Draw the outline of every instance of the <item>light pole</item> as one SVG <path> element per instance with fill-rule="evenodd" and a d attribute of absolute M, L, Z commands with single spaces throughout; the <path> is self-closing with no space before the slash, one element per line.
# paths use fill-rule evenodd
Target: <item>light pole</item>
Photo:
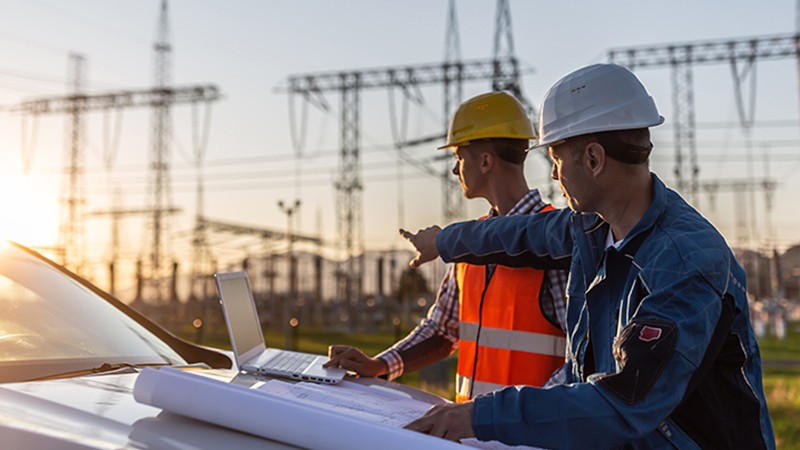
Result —
<path fill-rule="evenodd" d="M 294 336 L 293 326 L 290 326 L 292 305 L 296 301 L 297 293 L 296 263 L 293 253 L 293 243 L 294 239 L 293 232 L 293 216 L 297 211 L 302 203 L 297 198 L 292 205 L 288 206 L 282 201 L 278 201 L 277 205 L 281 211 L 287 216 L 287 229 L 286 233 L 287 241 L 287 263 L 288 285 L 288 294 L 282 309 L 282 322 L 285 338 L 285 347 L 288 349 L 295 349 L 296 344 Z"/>

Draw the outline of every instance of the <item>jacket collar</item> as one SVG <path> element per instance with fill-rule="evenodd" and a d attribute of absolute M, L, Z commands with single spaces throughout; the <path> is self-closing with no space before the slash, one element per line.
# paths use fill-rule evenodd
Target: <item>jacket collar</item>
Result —
<path fill-rule="evenodd" d="M 651 176 L 653 180 L 653 198 L 650 206 L 642 217 L 625 237 L 619 247 L 622 251 L 630 241 L 643 233 L 646 233 L 654 227 L 657 221 L 666 207 L 668 187 L 659 179 L 657 175 L 651 172 Z M 600 231 L 602 236 L 598 237 L 605 241 L 608 225 L 597 215 L 593 213 L 594 219 L 584 222 L 584 233 L 591 234 Z"/>
<path fill-rule="evenodd" d="M 653 180 L 653 198 L 650 206 L 642 217 L 625 237 L 619 248 L 624 249 L 628 243 L 644 233 L 648 233 L 653 228 L 665 209 L 667 202 L 667 195 L 668 189 L 663 182 L 659 179 L 657 175 L 651 172 L 651 176 Z"/>

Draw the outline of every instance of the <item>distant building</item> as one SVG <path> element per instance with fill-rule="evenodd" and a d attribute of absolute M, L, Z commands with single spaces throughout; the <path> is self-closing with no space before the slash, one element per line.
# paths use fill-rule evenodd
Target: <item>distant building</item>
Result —
<path fill-rule="evenodd" d="M 800 244 L 788 248 L 780 257 L 780 271 L 784 296 L 787 299 L 796 303 L 800 302 Z"/>

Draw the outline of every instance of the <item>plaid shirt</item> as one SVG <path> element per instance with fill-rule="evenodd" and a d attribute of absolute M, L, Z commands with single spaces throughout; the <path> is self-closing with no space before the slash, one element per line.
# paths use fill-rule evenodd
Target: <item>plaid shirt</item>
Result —
<path fill-rule="evenodd" d="M 427 316 L 403 339 L 377 356 L 386 362 L 389 369 L 388 376 L 390 380 L 403 374 L 405 365 L 410 361 L 404 361 L 399 352 L 416 346 L 435 336 L 441 336 L 453 343 L 452 351 L 456 351 L 459 335 L 459 293 L 455 273 L 455 264 L 452 264 L 443 279 L 435 302 L 429 310 Z M 560 270 L 547 270 L 540 296 L 541 308 L 547 318 L 566 332 L 566 312 L 565 291 L 568 271 Z M 531 189 L 506 215 L 536 214 L 548 204 L 543 202 L 537 189 Z M 492 209 L 489 216 L 497 216 L 496 211 Z M 548 383 L 558 383 L 552 377 Z M 493 271 L 493 265 L 487 269 Z M 559 374 L 560 369 L 554 375 Z"/>

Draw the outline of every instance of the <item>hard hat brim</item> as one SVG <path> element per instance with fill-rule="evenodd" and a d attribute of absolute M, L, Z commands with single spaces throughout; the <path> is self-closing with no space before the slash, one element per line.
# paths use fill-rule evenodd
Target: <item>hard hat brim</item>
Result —
<path fill-rule="evenodd" d="M 543 139 L 537 140 L 531 148 L 539 148 L 563 142 L 570 138 L 594 133 L 610 131 L 620 131 L 643 128 L 649 128 L 661 125 L 665 122 L 665 118 L 659 114 L 655 120 L 648 122 L 644 122 L 637 124 L 630 124 L 626 126 L 610 127 L 604 124 L 596 127 L 588 128 L 577 131 L 573 130 L 560 133 L 556 133 Z"/>

